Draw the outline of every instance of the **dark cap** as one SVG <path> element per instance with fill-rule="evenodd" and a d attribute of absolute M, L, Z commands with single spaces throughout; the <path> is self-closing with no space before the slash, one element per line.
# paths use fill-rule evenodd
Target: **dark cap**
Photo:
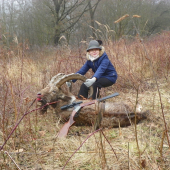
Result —
<path fill-rule="evenodd" d="M 102 49 L 98 41 L 94 40 L 91 40 L 89 43 L 89 45 L 87 49 L 87 51 L 91 50 L 92 49 L 100 49 L 101 50 Z"/>

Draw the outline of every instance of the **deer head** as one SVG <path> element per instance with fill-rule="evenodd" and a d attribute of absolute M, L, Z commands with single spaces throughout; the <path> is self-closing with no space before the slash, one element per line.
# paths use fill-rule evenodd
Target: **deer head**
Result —
<path fill-rule="evenodd" d="M 39 92 L 37 94 L 37 98 L 38 102 L 40 102 L 42 107 L 48 103 L 56 102 L 60 100 L 64 105 L 64 102 L 69 104 L 73 102 L 76 98 L 71 92 L 64 92 L 61 87 L 64 84 L 68 81 L 75 79 L 77 80 L 81 80 L 84 82 L 86 79 L 86 77 L 79 74 L 71 74 L 65 75 L 64 73 L 60 73 L 52 77 L 52 78 L 48 85 L 43 89 Z M 46 112 L 49 106 L 45 106 L 41 111 L 42 113 Z M 91 87 L 90 86 L 89 98 L 91 97 L 93 92 L 93 88 Z M 51 106 L 54 108 L 56 108 L 58 104 L 56 103 L 52 104 Z"/>

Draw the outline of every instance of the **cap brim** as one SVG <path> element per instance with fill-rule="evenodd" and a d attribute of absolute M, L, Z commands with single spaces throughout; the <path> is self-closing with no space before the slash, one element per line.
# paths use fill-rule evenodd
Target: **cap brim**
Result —
<path fill-rule="evenodd" d="M 99 47 L 93 46 L 89 48 L 88 47 L 87 52 L 92 49 L 97 49 L 101 50 L 103 48 Z"/>

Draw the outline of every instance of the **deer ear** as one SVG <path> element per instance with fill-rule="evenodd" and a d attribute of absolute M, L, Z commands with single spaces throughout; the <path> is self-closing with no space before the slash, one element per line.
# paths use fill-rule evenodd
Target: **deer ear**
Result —
<path fill-rule="evenodd" d="M 95 40 L 98 41 L 99 45 L 102 45 L 103 44 L 102 40 Z"/>
<path fill-rule="evenodd" d="M 63 95 L 59 95 L 58 98 L 64 101 L 70 101 L 72 98 L 69 96 L 65 95 L 61 94 Z"/>

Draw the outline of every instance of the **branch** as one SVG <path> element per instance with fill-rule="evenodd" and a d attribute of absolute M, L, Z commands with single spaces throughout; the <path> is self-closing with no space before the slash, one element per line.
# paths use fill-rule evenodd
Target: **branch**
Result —
<path fill-rule="evenodd" d="M 83 3 L 83 1 L 78 5 L 77 6 L 78 1 L 79 0 L 77 0 L 73 6 L 64 13 L 63 12 L 63 16 L 62 14 L 60 18 L 61 21 L 65 19 L 67 15 L 70 15 L 68 14 L 72 13 L 72 11 L 73 11 L 79 6 Z"/>
<path fill-rule="evenodd" d="M 70 160 L 73 156 L 82 146 L 89 138 L 99 131 L 103 129 L 99 129 L 95 131 L 90 134 L 82 143 L 74 152 L 69 158 L 66 162 L 63 168 L 61 169 L 63 170 L 64 170 L 64 169 Z"/>
<path fill-rule="evenodd" d="M 59 33 L 64 33 L 65 32 L 75 25 L 86 11 L 86 10 L 84 10 L 75 22 L 74 22 L 68 27 Z M 89 6 L 88 5 L 84 8 L 85 9 Z"/>
<path fill-rule="evenodd" d="M 93 14 L 97 8 L 98 5 L 101 0 L 98 0 L 96 4 L 92 7 L 94 7 Z"/>
<path fill-rule="evenodd" d="M 33 112 L 44 108 L 45 106 L 53 104 L 58 102 L 60 101 L 55 101 L 57 102 L 48 103 L 45 105 L 39 108 L 34 109 L 30 111 L 27 110 L 21 118 L 16 124 L 10 133 L 5 141 L 1 147 L 0 145 L 0 151 L 1 151 L 11 136 L 18 126 L 23 119 L 26 115 Z M 36 100 L 35 98 L 28 109 L 31 107 Z"/>

